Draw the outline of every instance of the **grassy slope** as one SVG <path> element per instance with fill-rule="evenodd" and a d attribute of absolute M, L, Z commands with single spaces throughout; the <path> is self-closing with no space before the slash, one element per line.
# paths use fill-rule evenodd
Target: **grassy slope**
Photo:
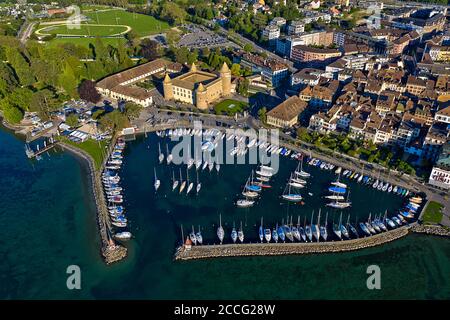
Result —
<path fill-rule="evenodd" d="M 75 143 L 64 137 L 60 137 L 60 140 L 68 144 L 85 151 L 86 152 L 90 155 L 91 155 L 94 160 L 96 168 L 97 169 L 99 169 L 104 159 L 104 152 L 101 151 L 105 149 L 106 144 L 107 145 L 106 141 L 101 141 L 99 142 L 94 140 L 88 139 L 87 141 L 80 143 Z"/>
<path fill-rule="evenodd" d="M 441 211 L 443 205 L 439 203 L 434 201 L 430 201 L 427 206 L 422 218 L 425 223 L 440 223 L 443 215 Z"/>

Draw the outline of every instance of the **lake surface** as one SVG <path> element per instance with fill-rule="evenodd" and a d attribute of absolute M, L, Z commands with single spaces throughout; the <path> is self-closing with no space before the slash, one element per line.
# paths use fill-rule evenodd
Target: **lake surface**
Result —
<path fill-rule="evenodd" d="M 273 257 L 228 258 L 198 261 L 176 262 L 172 260 L 175 248 L 181 239 L 180 225 L 184 226 L 185 236 L 192 225 L 201 226 L 205 243 L 218 243 L 215 232 L 221 212 L 227 243 L 234 222 L 237 227 L 242 220 L 247 241 L 257 241 L 257 230 L 262 215 L 265 225 L 273 226 L 289 216 L 309 221 L 314 209 L 316 220 L 318 209 L 322 207 L 322 224 L 328 211 L 328 223 L 337 222 L 340 214 L 324 207 L 323 196 L 330 181 L 336 178 L 334 173 L 304 166 L 313 175 L 307 188 L 301 192 L 305 197 L 305 205 L 290 205 L 280 200 L 286 181 L 297 165 L 293 160 L 282 159 L 280 172 L 271 180 L 272 188 L 264 191 L 261 200 L 251 209 L 238 209 L 233 205 L 254 165 L 222 165 L 219 173 L 203 171 L 198 175 L 203 187 L 198 197 L 194 192 L 188 196 L 170 192 L 172 171 L 179 175 L 179 166 L 156 165 L 161 187 L 156 195 L 153 189 L 153 169 L 157 161 L 157 138 L 154 134 L 146 138 L 142 136 L 127 144 L 124 166 L 120 173 L 125 191 L 125 203 L 131 231 L 135 237 L 128 245 L 129 255 L 125 261 L 109 266 L 105 265 L 100 256 L 95 211 L 88 183 L 88 172 L 85 164 L 68 153 L 52 151 L 39 162 L 26 159 L 22 141 L 5 130 L 0 129 L 0 218 L 3 234 L 0 238 L 0 299 L 51 299 L 129 299 L 133 298 L 166 299 L 383 299 L 395 298 L 416 299 L 450 299 L 450 240 L 420 235 L 411 235 L 389 244 L 360 251 L 337 254 Z M 343 221 L 350 214 L 352 222 L 398 208 L 404 199 L 394 195 L 380 192 L 349 181 L 353 207 L 343 213 Z M 66 268 L 70 265 L 79 265 L 82 273 L 82 290 L 71 290 L 66 289 Z M 368 290 L 366 286 L 366 268 L 373 263 L 381 267 L 381 290 Z M 196 181 L 195 170 L 191 169 L 190 179 Z M 186 165 L 181 172 L 186 179 Z"/>

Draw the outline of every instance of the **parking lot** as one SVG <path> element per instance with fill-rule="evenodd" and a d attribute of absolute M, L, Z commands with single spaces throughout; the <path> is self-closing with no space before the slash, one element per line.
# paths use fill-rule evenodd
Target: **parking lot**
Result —
<path fill-rule="evenodd" d="M 236 46 L 225 38 L 203 27 L 191 25 L 186 25 L 182 27 L 188 31 L 188 33 L 182 36 L 178 43 L 178 46 L 185 46 L 189 48 L 217 47 L 230 46 Z"/>

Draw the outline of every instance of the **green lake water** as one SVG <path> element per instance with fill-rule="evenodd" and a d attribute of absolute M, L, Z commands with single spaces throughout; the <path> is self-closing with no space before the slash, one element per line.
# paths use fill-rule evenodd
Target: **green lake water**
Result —
<path fill-rule="evenodd" d="M 127 144 L 125 160 L 121 175 L 130 230 L 136 237 L 128 243 L 129 255 L 125 261 L 109 266 L 105 265 L 100 256 L 95 211 L 88 183 L 88 172 L 85 164 L 68 153 L 52 151 L 39 162 L 26 159 L 22 141 L 6 131 L 0 129 L 0 222 L 3 234 L 0 238 L 0 299 L 129 299 L 133 298 L 154 299 L 390 299 L 450 299 L 450 241 L 442 238 L 417 235 L 411 235 L 389 244 L 360 251 L 336 254 L 294 256 L 233 258 L 183 262 L 172 261 L 174 251 L 181 238 L 180 225 L 184 225 L 185 235 L 193 224 L 197 230 L 200 224 L 205 243 L 217 243 L 215 232 L 220 212 L 228 243 L 233 223 L 243 222 L 246 241 L 256 241 L 260 217 L 264 216 L 264 224 L 272 226 L 289 216 L 310 220 L 312 210 L 316 211 L 322 206 L 322 223 L 328 210 L 330 223 L 340 215 L 325 208 L 322 196 L 335 174 L 304 166 L 312 175 L 308 188 L 302 191 L 306 205 L 289 205 L 279 199 L 289 174 L 297 165 L 293 160 L 282 159 L 280 171 L 271 182 L 273 188 L 264 191 L 261 200 L 251 209 L 239 209 L 233 204 L 253 166 L 247 165 L 222 165 L 220 172 L 201 171 L 199 177 L 203 185 L 199 196 L 176 194 L 170 191 L 172 170 L 178 174 L 179 166 L 156 165 L 161 187 L 156 195 L 153 189 L 153 169 L 157 161 L 157 137 L 153 135 L 146 138 L 142 136 Z M 351 192 L 352 208 L 344 213 L 344 219 L 350 212 L 352 221 L 399 208 L 404 199 L 390 194 L 380 192 L 353 182 L 348 182 Z M 82 276 L 82 290 L 67 290 L 66 285 L 66 268 L 70 265 L 80 265 Z M 366 268 L 373 263 L 381 267 L 381 290 L 368 290 L 366 286 Z M 191 180 L 195 180 L 195 169 L 190 169 Z M 182 176 L 186 177 L 185 165 Z"/>

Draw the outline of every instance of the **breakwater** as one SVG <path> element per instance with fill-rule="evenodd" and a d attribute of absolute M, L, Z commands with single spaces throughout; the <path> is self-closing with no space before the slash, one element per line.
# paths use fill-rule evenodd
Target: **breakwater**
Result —
<path fill-rule="evenodd" d="M 60 146 L 64 149 L 87 161 L 89 168 L 92 188 L 97 210 L 97 221 L 102 244 L 101 249 L 101 253 L 106 263 L 110 264 L 114 262 L 119 261 L 126 257 L 127 253 L 127 248 L 114 242 L 111 238 L 110 233 L 111 228 L 108 216 L 108 211 L 106 202 L 102 188 L 101 177 L 101 172 L 95 169 L 94 161 L 91 156 L 82 150 L 72 146 L 66 143 L 60 142 Z"/>
<path fill-rule="evenodd" d="M 450 237 L 450 228 L 439 225 L 418 224 L 416 224 L 411 227 L 412 232 L 425 234 L 441 236 L 446 237 Z"/>
<path fill-rule="evenodd" d="M 204 245 L 188 247 L 184 245 L 178 248 L 174 257 L 175 260 L 188 260 L 227 257 L 252 256 L 300 255 L 305 254 L 334 253 L 358 250 L 385 244 L 403 237 L 407 235 L 411 226 L 404 226 L 397 229 L 368 237 L 342 241 L 307 243 L 259 243 L 237 244 L 213 245 Z"/>

